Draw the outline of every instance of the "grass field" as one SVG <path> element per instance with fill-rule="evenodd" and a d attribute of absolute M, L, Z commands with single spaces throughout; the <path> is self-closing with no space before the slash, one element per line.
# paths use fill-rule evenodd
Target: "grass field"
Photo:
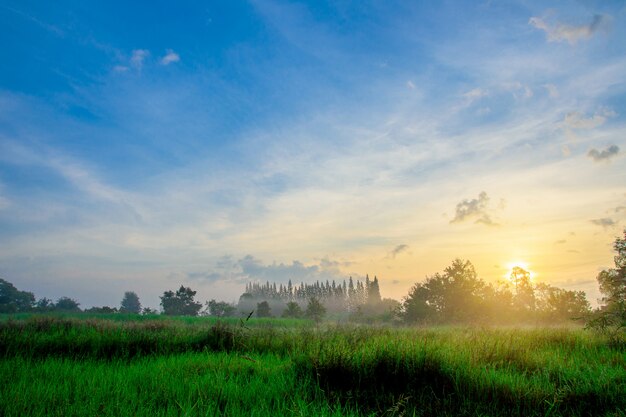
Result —
<path fill-rule="evenodd" d="M 0 408 L 3 416 L 278 416 L 282 415 L 391 416 L 463 415 L 472 416 L 626 416 L 626 349 L 623 341 L 575 328 L 399 328 L 332 325 L 317 326 L 305 321 L 270 320 L 228 321 L 205 318 L 173 318 L 112 315 L 103 317 L 20 315 L 0 319 Z"/>

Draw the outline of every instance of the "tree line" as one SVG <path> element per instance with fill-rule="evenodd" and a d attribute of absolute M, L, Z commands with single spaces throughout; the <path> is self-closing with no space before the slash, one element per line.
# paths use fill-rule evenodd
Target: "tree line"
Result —
<path fill-rule="evenodd" d="M 552 323 L 584 318 L 590 326 L 599 328 L 626 329 L 626 228 L 623 238 L 617 237 L 613 246 L 617 254 L 614 259 L 615 267 L 600 272 L 597 278 L 603 296 L 600 307 L 593 312 L 583 291 L 571 291 L 532 281 L 529 272 L 520 267 L 513 268 L 508 280 L 490 284 L 479 278 L 471 261 L 456 259 L 441 272 L 427 277 L 424 281 L 415 283 L 401 302 L 381 298 L 378 277 L 371 280 L 368 275 L 363 282 L 350 278 L 338 284 L 334 281 L 292 284 L 291 280 L 286 284 L 248 282 L 237 304 L 212 299 L 204 304 L 195 300 L 196 291 L 184 286 L 175 291 L 165 291 L 160 298 L 161 315 L 207 315 L 222 317 L 254 314 L 258 317 L 271 317 L 308 318 L 319 321 L 327 314 L 358 321 L 388 321 L 412 324 L 483 323 Z M 36 300 L 33 293 L 19 290 L 8 281 L 0 279 L 0 313 L 37 312 L 81 312 L 80 304 L 72 298 L 62 297 L 55 302 L 47 298 Z M 93 307 L 83 311 L 91 313 L 159 314 L 155 309 L 143 308 L 136 293 L 128 290 L 124 295 L 119 307 Z"/>

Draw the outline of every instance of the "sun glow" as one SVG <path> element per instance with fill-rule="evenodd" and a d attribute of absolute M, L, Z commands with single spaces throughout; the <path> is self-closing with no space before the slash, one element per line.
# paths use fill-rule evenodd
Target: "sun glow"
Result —
<path fill-rule="evenodd" d="M 518 267 L 528 272 L 531 279 L 535 278 L 536 275 L 535 272 L 530 270 L 529 265 L 527 262 L 519 261 L 514 261 L 516 262 L 511 262 L 507 264 L 507 272 L 502 276 L 506 279 L 511 279 L 511 276 L 513 272 L 514 268 Z"/>

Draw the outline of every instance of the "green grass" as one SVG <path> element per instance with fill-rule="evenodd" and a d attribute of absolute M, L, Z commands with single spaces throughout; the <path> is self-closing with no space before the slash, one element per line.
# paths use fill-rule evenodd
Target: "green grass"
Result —
<path fill-rule="evenodd" d="M 79 416 L 147 415 L 156 416 L 321 415 L 580 416 L 626 416 L 626 351 L 623 344 L 601 335 L 575 328 L 401 328 L 324 325 L 317 327 L 310 322 L 250 319 L 243 328 L 238 321 L 218 321 L 206 318 L 184 319 L 104 318 L 25 316 L 0 319 L 0 415 L 40 415 Z"/>

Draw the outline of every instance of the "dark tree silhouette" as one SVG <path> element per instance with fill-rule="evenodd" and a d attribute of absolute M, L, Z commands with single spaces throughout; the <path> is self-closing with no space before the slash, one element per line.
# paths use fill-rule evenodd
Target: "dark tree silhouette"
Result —
<path fill-rule="evenodd" d="M 57 300 L 55 306 L 55 310 L 66 312 L 81 312 L 80 306 L 79 308 L 80 304 L 75 300 L 68 297 L 62 297 Z"/>
<path fill-rule="evenodd" d="M 207 305 L 208 312 L 211 316 L 220 317 L 226 317 L 235 315 L 236 310 L 235 306 L 226 302 L 220 301 L 219 302 L 213 299 L 206 303 Z"/>
<path fill-rule="evenodd" d="M 175 292 L 167 291 L 160 297 L 164 315 L 174 315 L 197 316 L 203 304 L 194 301 L 194 299 L 196 292 L 190 288 L 182 286 Z"/>
<path fill-rule="evenodd" d="M 139 298 L 135 292 L 127 291 L 124 296 L 121 302 L 120 309 L 119 308 L 120 313 L 124 313 L 141 314 L 141 304 Z"/>
<path fill-rule="evenodd" d="M 303 312 L 301 308 L 298 303 L 292 301 L 287 303 L 286 308 L 283 312 L 282 317 L 287 318 L 300 318 L 303 316 Z"/>
<path fill-rule="evenodd" d="M 33 307 L 35 300 L 33 293 L 19 290 L 11 283 L 0 278 L 0 313 L 11 313 L 28 311 Z"/>
<path fill-rule="evenodd" d="M 326 313 L 326 309 L 322 303 L 317 299 L 317 298 L 313 297 L 309 300 L 305 314 L 307 318 L 313 319 L 317 324 L 322 320 Z"/>
<path fill-rule="evenodd" d="M 257 309 L 256 311 L 257 317 L 271 317 L 271 309 L 268 302 L 267 301 L 263 301 L 257 304 Z"/>

